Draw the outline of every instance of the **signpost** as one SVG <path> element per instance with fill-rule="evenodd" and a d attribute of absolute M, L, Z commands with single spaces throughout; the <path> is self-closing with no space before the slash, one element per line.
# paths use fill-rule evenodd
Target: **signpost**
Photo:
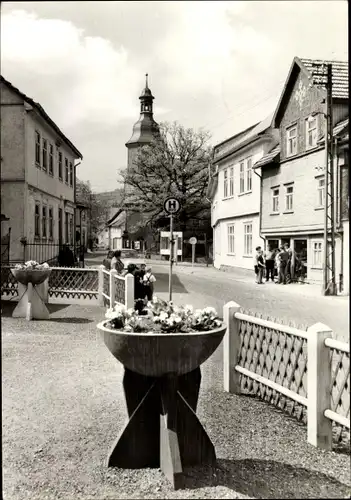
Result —
<path fill-rule="evenodd" d="M 192 267 L 193 267 L 195 259 L 195 246 L 197 242 L 197 238 L 195 237 L 191 237 L 189 240 L 189 242 L 192 246 Z"/>
<path fill-rule="evenodd" d="M 164 202 L 164 210 L 169 214 L 170 218 L 170 257 L 169 280 L 169 301 L 173 300 L 172 299 L 172 277 L 173 255 L 173 247 L 174 243 L 173 236 L 173 215 L 179 212 L 181 206 L 179 200 L 173 197 L 168 197 Z"/>

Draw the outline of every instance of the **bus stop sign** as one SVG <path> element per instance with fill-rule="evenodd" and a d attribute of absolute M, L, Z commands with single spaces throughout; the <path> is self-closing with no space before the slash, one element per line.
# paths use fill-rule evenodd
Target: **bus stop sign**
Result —
<path fill-rule="evenodd" d="M 175 198 L 171 197 L 169 198 L 167 198 L 164 203 L 164 208 L 167 213 L 171 215 L 178 213 L 181 207 L 179 200 Z"/>

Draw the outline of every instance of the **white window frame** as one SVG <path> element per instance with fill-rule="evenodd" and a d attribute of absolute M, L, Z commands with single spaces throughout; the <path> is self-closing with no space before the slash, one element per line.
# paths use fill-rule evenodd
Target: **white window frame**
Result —
<path fill-rule="evenodd" d="M 305 121 L 305 132 L 306 150 L 312 149 L 313 148 L 317 146 L 317 117 L 315 117 L 309 116 Z M 310 140 L 311 137 L 312 139 L 312 144 L 309 144 Z M 310 125 L 314 123 L 313 127 Z"/>
<path fill-rule="evenodd" d="M 49 144 L 49 162 L 48 169 L 49 175 L 53 176 L 54 174 L 54 147 L 50 142 Z"/>
<path fill-rule="evenodd" d="M 234 194 L 234 166 L 230 166 L 229 169 L 229 197 L 232 197 Z"/>
<path fill-rule="evenodd" d="M 48 165 L 48 143 L 47 139 L 42 138 L 42 167 L 43 171 L 47 171 Z"/>
<path fill-rule="evenodd" d="M 323 241 L 321 240 L 313 240 L 311 241 L 312 249 L 312 268 L 315 269 L 323 269 Z"/>
<path fill-rule="evenodd" d="M 291 126 L 286 129 L 286 156 L 288 157 L 293 156 L 297 154 L 297 124 Z M 294 136 L 292 133 L 294 130 Z"/>
<path fill-rule="evenodd" d="M 36 202 L 35 204 L 34 219 L 34 234 L 35 238 L 40 238 L 40 231 L 41 227 L 40 220 L 40 203 Z"/>
<path fill-rule="evenodd" d="M 68 186 L 69 182 L 69 162 L 67 157 L 65 157 L 65 182 Z"/>
<path fill-rule="evenodd" d="M 241 161 L 240 164 L 240 173 L 239 190 L 240 194 L 243 194 L 245 191 L 245 165 L 244 161 Z"/>
<path fill-rule="evenodd" d="M 71 161 L 69 164 L 69 183 L 70 187 L 73 187 L 73 164 Z"/>
<path fill-rule="evenodd" d="M 246 192 L 251 192 L 252 190 L 252 159 L 250 156 L 246 161 Z"/>
<path fill-rule="evenodd" d="M 325 184 L 325 177 L 323 176 L 321 176 L 316 178 L 317 182 L 317 208 L 324 208 L 325 206 L 326 187 Z M 323 185 L 320 184 L 321 180 L 323 183 Z M 322 204 L 321 202 L 322 199 Z"/>
<path fill-rule="evenodd" d="M 280 187 L 276 186 L 277 187 L 272 188 L 272 208 L 271 212 L 275 214 L 279 213 L 279 201 L 280 191 Z M 274 193 L 277 191 L 277 194 Z"/>
<path fill-rule="evenodd" d="M 227 225 L 227 254 L 230 255 L 235 255 L 235 225 L 234 223 L 230 223 L 228 224 Z"/>
<path fill-rule="evenodd" d="M 41 136 L 40 132 L 36 130 L 35 133 L 35 161 L 36 165 L 40 167 L 41 163 Z"/>
<path fill-rule="evenodd" d="M 228 198 L 228 169 L 224 169 L 223 174 L 223 195 L 224 199 L 227 198 Z"/>
<path fill-rule="evenodd" d="M 58 174 L 59 180 L 63 182 L 63 156 L 61 151 L 59 151 L 58 156 Z"/>
<path fill-rule="evenodd" d="M 285 212 L 293 212 L 294 208 L 293 198 L 294 196 L 294 184 L 292 183 L 285 186 Z M 293 191 L 289 192 L 287 191 L 291 189 Z"/>
<path fill-rule="evenodd" d="M 253 226 L 252 221 L 248 221 L 244 223 L 244 256 L 252 257 L 252 238 Z M 250 231 L 247 231 L 249 227 Z"/>
<path fill-rule="evenodd" d="M 42 207 L 42 221 L 41 226 L 42 234 L 42 238 L 45 239 L 47 238 L 47 218 L 48 214 L 47 207 L 48 206 L 44 205 Z"/>

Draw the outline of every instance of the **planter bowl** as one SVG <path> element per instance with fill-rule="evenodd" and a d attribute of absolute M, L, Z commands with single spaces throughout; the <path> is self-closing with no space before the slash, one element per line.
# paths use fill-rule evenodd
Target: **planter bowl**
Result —
<path fill-rule="evenodd" d="M 28 283 L 32 283 L 34 285 L 38 285 L 44 282 L 51 272 L 51 269 L 33 270 L 27 270 L 11 269 L 11 272 L 18 282 L 26 286 Z"/>
<path fill-rule="evenodd" d="M 130 333 L 105 327 L 109 320 L 105 320 L 97 325 L 107 347 L 115 358 L 122 363 L 124 367 L 141 375 L 153 377 L 159 377 L 169 373 L 180 375 L 193 371 L 208 359 L 218 347 L 226 330 L 225 324 L 214 330 L 202 332 L 182 333 Z"/>

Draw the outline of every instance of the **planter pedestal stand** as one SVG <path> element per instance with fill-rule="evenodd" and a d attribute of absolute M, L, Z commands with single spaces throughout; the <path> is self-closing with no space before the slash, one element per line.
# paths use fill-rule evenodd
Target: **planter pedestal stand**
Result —
<path fill-rule="evenodd" d="M 214 446 L 195 414 L 201 380 L 200 367 L 190 372 L 184 375 L 168 374 L 161 377 L 147 377 L 125 369 L 123 383 L 129 417 L 129 421 L 116 441 L 108 458 L 108 466 L 124 468 L 139 468 L 160 467 L 175 489 L 182 487 L 182 477 L 183 467 L 208 464 L 213 466 L 216 461 Z"/>
<path fill-rule="evenodd" d="M 15 318 L 25 318 L 28 320 L 37 319 L 41 320 L 45 320 L 49 319 L 50 315 L 48 310 L 41 296 L 38 292 L 38 288 L 41 289 L 43 285 L 33 285 L 30 281 L 27 286 L 20 283 L 18 283 L 18 288 L 19 296 L 22 292 L 22 295 L 16 307 L 13 312 L 12 317 Z"/>

